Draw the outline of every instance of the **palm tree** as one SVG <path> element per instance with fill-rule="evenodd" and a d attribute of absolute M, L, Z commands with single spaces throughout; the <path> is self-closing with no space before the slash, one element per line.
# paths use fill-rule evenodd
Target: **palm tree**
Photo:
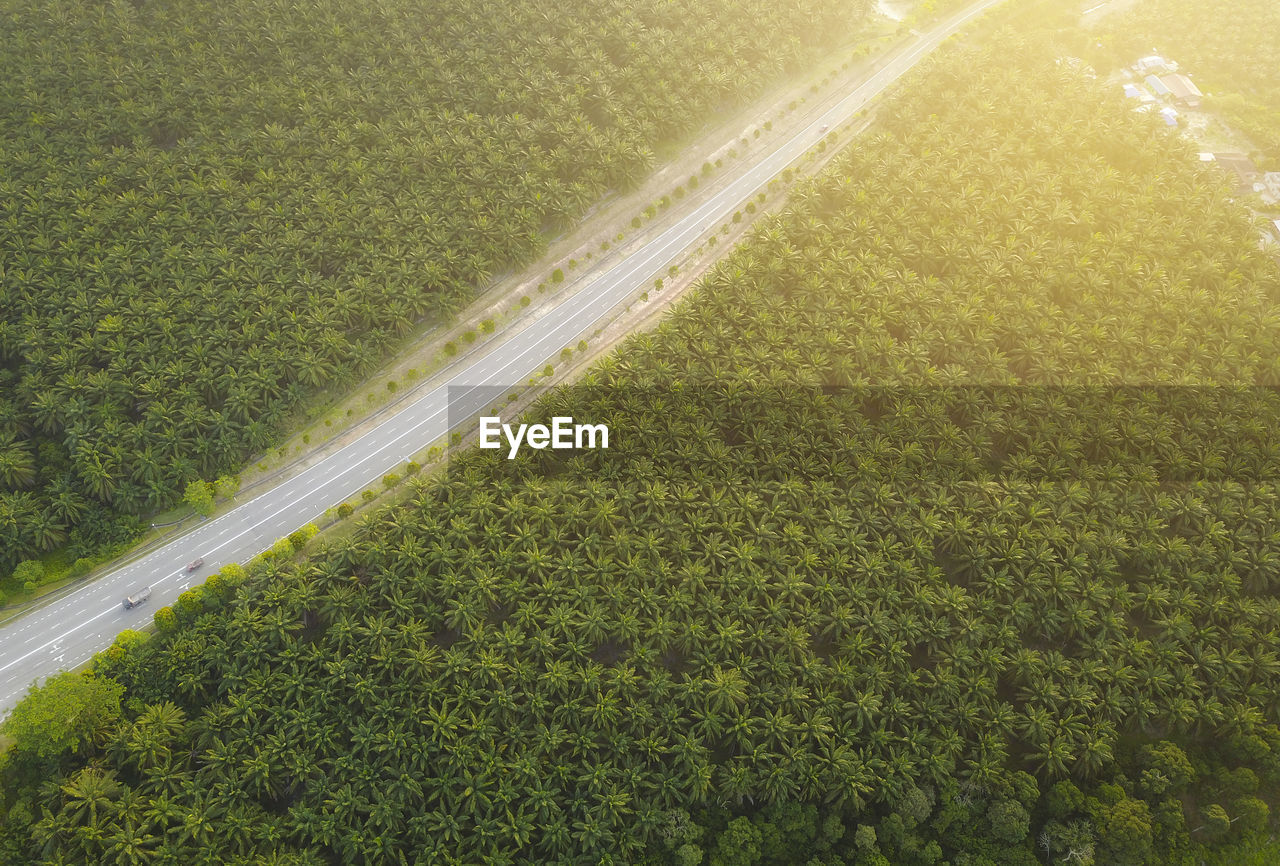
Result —
<path fill-rule="evenodd" d="M 95 768 L 86 768 L 76 773 L 68 782 L 61 786 L 61 793 L 65 799 L 62 813 L 76 822 L 96 827 L 105 826 L 106 819 L 115 817 L 118 809 L 117 801 L 123 789 L 111 771 Z"/>

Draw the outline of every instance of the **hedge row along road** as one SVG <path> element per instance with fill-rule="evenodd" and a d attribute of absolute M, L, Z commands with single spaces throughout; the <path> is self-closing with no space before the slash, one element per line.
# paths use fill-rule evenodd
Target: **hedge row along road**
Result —
<path fill-rule="evenodd" d="M 824 138 L 823 128 L 845 122 L 937 48 L 940 43 L 1001 0 L 980 0 L 909 43 L 847 96 L 787 142 L 749 166 L 725 189 L 611 269 L 568 289 L 557 307 L 447 371 L 438 385 L 359 438 L 281 484 L 149 554 L 106 575 L 78 591 L 38 609 L 0 629 L 0 711 L 9 711 L 32 683 L 59 670 L 77 666 L 108 646 L 122 629 L 146 627 L 157 607 L 173 603 L 184 590 L 229 563 L 245 562 L 272 545 L 274 541 L 320 517 L 325 510 L 374 483 L 447 433 L 451 392 L 455 418 L 460 410 L 480 411 L 498 390 L 523 382 L 563 348 L 590 334 L 641 288 L 651 284 L 708 228 L 720 224 L 787 166 Z M 148 604 L 125 611 L 122 598 L 145 585 L 153 589 Z M 189 574 L 186 565 L 200 557 L 204 566 Z"/>

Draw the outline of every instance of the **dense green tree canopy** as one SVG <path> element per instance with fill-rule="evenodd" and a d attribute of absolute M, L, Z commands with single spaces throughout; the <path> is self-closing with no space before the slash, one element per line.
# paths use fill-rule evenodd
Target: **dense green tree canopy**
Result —
<path fill-rule="evenodd" d="M 193 477 L 211 478 L 266 446 L 287 411 L 321 386 L 349 381 L 422 318 L 457 307 L 485 277 L 540 250 L 546 232 L 578 214 L 607 188 L 625 185 L 647 172 L 654 146 L 728 101 L 749 96 L 802 56 L 849 32 L 864 0 L 585 0 L 570 8 L 545 0 L 350 3 L 345 0 L 152 0 L 103 4 L 86 0 L 3 0 L 0 4 L 0 411 L 0 577 L 20 559 L 71 542 L 78 555 L 130 533 L 138 513 L 174 502 Z"/>
<path fill-rule="evenodd" d="M 133 709 L 99 749 L 42 792 L 30 844 L 46 862 L 98 863 L 120 846 L 143 844 L 157 862 L 197 863 L 288 856 L 300 863 L 784 863 L 789 838 L 816 863 L 1033 863 L 1038 849 L 1059 861 L 1174 863 L 1202 819 L 1226 839 L 1236 819 L 1259 822 L 1280 779 L 1280 495 L 1276 494 L 1280 270 L 1258 250 L 1255 228 L 1178 140 L 1043 47 L 1000 36 L 998 55 L 953 50 L 885 109 L 886 131 L 858 142 L 713 272 L 655 333 L 636 338 L 579 384 L 553 393 L 534 412 L 610 423 L 609 451 L 464 454 L 406 502 L 365 519 L 354 533 L 299 564 L 271 559 L 224 608 L 179 610 L 187 625 L 99 665 L 126 685 Z M 690 811 L 774 806 L 759 819 L 729 816 L 705 839 L 689 824 Z M 1214 767 L 1193 765 L 1173 739 L 1219 750 Z M 1181 800 L 1196 774 L 1212 777 L 1194 799 Z"/>
<path fill-rule="evenodd" d="M 12 739 L 16 750 L 42 758 L 56 758 L 68 752 L 78 752 L 98 732 L 118 717 L 123 686 L 113 680 L 81 675 L 77 673 L 62 673 L 49 678 L 45 683 L 32 689 L 28 695 L 0 725 L 0 733 Z"/>

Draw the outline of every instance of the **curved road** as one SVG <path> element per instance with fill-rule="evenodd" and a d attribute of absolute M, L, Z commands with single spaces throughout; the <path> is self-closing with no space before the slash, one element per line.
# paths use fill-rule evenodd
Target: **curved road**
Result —
<path fill-rule="evenodd" d="M 32 683 L 60 670 L 76 667 L 110 645 L 120 630 L 145 627 L 158 607 L 173 603 L 184 590 L 229 563 L 246 562 L 285 535 L 320 517 L 324 511 L 375 482 L 448 432 L 448 417 L 465 418 L 488 406 L 498 393 L 526 380 L 565 346 L 572 346 L 611 317 L 620 306 L 662 274 L 706 230 L 723 222 L 783 169 L 823 138 L 825 128 L 848 120 L 964 24 L 1003 0 L 982 0 L 912 41 L 858 87 L 790 140 L 747 168 L 723 190 L 617 265 L 568 292 L 558 304 L 522 328 L 480 349 L 481 355 L 458 364 L 442 384 L 412 401 L 367 433 L 274 488 L 74 592 L 0 628 L 0 712 L 8 712 Z M 122 598 L 147 584 L 153 589 L 148 603 L 132 610 L 123 609 Z M 184 566 L 202 556 L 204 567 L 189 575 Z"/>

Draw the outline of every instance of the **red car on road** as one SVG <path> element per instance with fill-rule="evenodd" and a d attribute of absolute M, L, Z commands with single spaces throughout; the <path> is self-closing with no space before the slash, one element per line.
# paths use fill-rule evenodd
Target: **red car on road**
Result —
<path fill-rule="evenodd" d="M 197 558 L 186 567 L 186 571 L 189 573 L 194 571 L 203 565 L 203 558 Z"/>

